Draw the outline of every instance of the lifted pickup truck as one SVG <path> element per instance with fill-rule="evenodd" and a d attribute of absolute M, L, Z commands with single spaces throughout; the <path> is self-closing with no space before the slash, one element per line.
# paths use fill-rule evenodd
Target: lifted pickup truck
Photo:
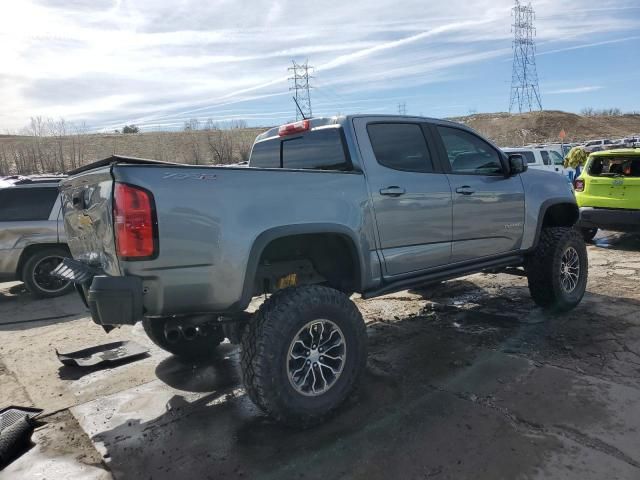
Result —
<path fill-rule="evenodd" d="M 208 355 L 225 337 L 242 344 L 241 364 L 247 393 L 254 402 L 280 422 L 304 426 L 319 422 L 339 406 L 358 382 L 366 363 L 366 338 L 363 318 L 349 296 L 357 291 L 364 299 L 482 271 L 510 271 L 527 275 L 533 300 L 543 308 L 565 311 L 577 305 L 584 295 L 588 267 L 584 238 L 572 227 L 580 215 L 571 189 L 563 177 L 550 172 L 529 171 L 521 155 L 509 156 L 465 126 L 445 121 L 414 117 L 360 115 L 306 120 L 271 129 L 256 138 L 248 167 L 189 166 L 114 156 L 83 168 L 61 184 L 65 227 L 73 259 L 59 267 L 57 273 L 78 284 L 95 321 L 107 328 L 140 321 L 154 343 L 178 356 L 191 357 Z M 269 295 L 256 314 L 244 313 L 253 297 Z"/>

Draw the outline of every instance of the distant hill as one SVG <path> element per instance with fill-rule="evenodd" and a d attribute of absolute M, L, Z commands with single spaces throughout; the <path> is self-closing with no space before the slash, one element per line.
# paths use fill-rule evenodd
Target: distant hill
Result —
<path fill-rule="evenodd" d="M 559 142 L 559 133 L 563 128 L 567 136 L 565 142 L 577 142 L 590 139 L 605 138 L 619 138 L 631 135 L 640 134 L 640 115 L 600 116 L 585 116 L 559 111 L 543 111 L 519 114 L 498 113 L 488 114 L 477 114 L 449 119 L 458 122 L 463 123 L 491 139 L 500 146 L 517 146 L 534 143 Z"/>
<path fill-rule="evenodd" d="M 0 175 L 12 173 L 58 172 L 76 167 L 115 154 L 190 164 L 212 164 L 229 163 L 246 160 L 255 137 L 267 128 L 239 128 L 228 130 L 197 130 L 181 132 L 155 132 L 132 134 L 89 134 L 60 137 L 37 137 L 10 135 L 0 135 Z M 559 141 L 558 134 L 562 128 L 567 135 L 565 142 L 581 141 L 599 138 L 616 138 L 640 134 L 640 115 L 600 116 L 584 116 L 558 111 L 543 111 L 520 114 L 497 113 L 489 114 L 477 114 L 449 119 L 465 124 L 491 139 L 500 146 L 517 146 L 527 144 Z"/>

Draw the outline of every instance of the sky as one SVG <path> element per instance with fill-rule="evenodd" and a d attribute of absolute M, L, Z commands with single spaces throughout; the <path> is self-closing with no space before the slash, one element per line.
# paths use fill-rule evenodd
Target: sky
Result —
<path fill-rule="evenodd" d="M 293 60 L 314 66 L 311 95 L 314 116 L 354 113 L 398 113 L 398 103 L 405 103 L 407 114 L 442 117 L 508 110 L 512 67 L 511 0 L 383 1 L 301 0 L 0 0 L 0 133 L 20 131 L 34 115 L 85 123 L 91 131 L 111 131 L 131 122 L 147 130 L 180 129 L 190 118 L 221 123 L 242 119 L 252 126 L 285 124 L 296 116 L 287 69 Z M 640 2 L 634 0 L 535 0 L 532 4 L 536 12 L 537 67 L 543 108 L 577 112 L 585 107 L 602 108 L 617 107 L 625 111 L 640 111 Z"/>

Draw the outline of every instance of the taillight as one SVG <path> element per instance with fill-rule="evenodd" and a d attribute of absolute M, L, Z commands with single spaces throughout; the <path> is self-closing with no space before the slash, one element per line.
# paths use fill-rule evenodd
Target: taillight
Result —
<path fill-rule="evenodd" d="M 307 131 L 310 129 L 310 121 L 307 119 L 293 123 L 287 124 L 280 126 L 278 132 L 279 136 L 284 136 Z"/>
<path fill-rule="evenodd" d="M 119 258 L 127 260 L 137 260 L 154 258 L 158 252 L 157 243 L 155 210 L 152 194 L 146 190 L 135 186 L 116 182 L 114 192 L 114 209 L 116 249 Z"/>
<path fill-rule="evenodd" d="M 584 180 L 580 179 L 576 179 L 574 182 L 574 187 L 575 191 L 579 192 L 583 192 L 585 187 L 585 183 Z"/>

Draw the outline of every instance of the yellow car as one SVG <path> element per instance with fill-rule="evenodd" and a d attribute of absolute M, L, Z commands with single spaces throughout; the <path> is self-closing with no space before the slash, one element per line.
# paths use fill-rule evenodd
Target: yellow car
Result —
<path fill-rule="evenodd" d="M 580 211 L 580 218 L 577 225 L 587 241 L 592 240 L 599 228 L 616 231 L 627 232 L 640 232 L 640 148 L 632 148 L 594 152 L 589 156 L 582 173 L 574 182 L 575 194 Z"/>

